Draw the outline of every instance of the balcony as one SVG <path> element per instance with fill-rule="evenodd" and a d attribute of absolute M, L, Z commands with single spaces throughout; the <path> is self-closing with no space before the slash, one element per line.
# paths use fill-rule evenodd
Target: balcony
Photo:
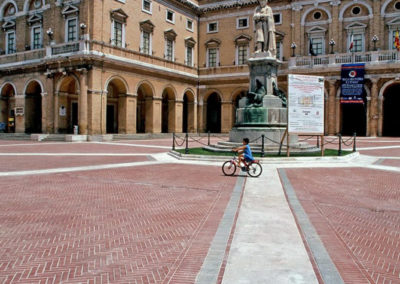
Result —
<path fill-rule="evenodd" d="M 46 50 L 44 49 L 36 49 L 34 50 L 27 51 L 21 52 L 19 52 L 11 54 L 1 55 L 0 58 L 0 62 L 1 62 L 0 66 L 6 66 L 6 65 L 10 66 L 17 62 L 24 62 L 35 61 L 39 60 L 45 56 L 46 54 Z"/>
<path fill-rule="evenodd" d="M 289 60 L 289 69 L 306 69 L 310 68 L 327 67 L 334 67 L 342 64 L 355 63 L 377 64 L 382 63 L 400 63 L 399 59 L 400 59 L 399 52 L 395 50 L 387 50 L 385 51 L 375 51 L 367 52 L 349 53 L 333 54 L 314 56 L 303 56 L 291 57 Z"/>

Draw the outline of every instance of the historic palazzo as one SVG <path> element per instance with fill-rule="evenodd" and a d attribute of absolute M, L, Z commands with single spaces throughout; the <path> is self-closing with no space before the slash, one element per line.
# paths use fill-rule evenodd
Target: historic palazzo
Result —
<path fill-rule="evenodd" d="M 249 84 L 247 59 L 254 50 L 254 33 L 253 12 L 258 4 L 256 0 L 222 1 L 198 0 L 0 0 L 0 124 L 6 132 L 29 133 L 73 133 L 73 125 L 78 125 L 80 134 L 198 132 L 229 132 L 233 125 L 238 100 L 246 93 Z M 278 76 L 280 89 L 287 93 L 287 75 L 291 73 L 320 75 L 325 77 L 325 134 L 341 133 L 374 136 L 400 136 L 400 122 L 397 111 L 400 106 L 400 57 L 394 44 L 400 25 L 400 0 L 356 1 L 319 0 L 315 1 L 270 1 L 275 20 L 277 57 L 282 62 Z M 341 65 L 347 63 L 365 63 L 364 104 L 340 104 Z"/>

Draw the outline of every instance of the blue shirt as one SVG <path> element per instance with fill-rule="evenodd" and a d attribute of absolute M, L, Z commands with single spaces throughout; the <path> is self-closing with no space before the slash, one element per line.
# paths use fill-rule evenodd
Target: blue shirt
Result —
<path fill-rule="evenodd" d="M 245 159 L 253 161 L 254 160 L 254 156 L 253 158 L 252 153 L 249 145 L 245 145 L 247 146 L 245 147 L 243 152 L 244 154 Z"/>

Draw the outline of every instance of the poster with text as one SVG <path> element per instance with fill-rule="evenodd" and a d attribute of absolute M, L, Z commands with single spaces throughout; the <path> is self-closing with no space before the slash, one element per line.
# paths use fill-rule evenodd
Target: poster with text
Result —
<path fill-rule="evenodd" d="M 303 75 L 298 75 L 290 74 L 288 77 L 289 92 L 288 93 L 288 131 L 292 134 L 303 134 L 324 135 L 324 77 Z"/>

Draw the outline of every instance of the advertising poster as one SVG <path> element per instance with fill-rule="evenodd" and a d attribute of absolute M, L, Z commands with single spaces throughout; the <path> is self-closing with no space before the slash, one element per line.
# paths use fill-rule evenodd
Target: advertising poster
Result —
<path fill-rule="evenodd" d="M 324 77 L 303 75 L 298 75 L 290 74 L 288 77 L 289 90 L 288 95 L 288 131 L 290 134 L 311 135 L 324 135 Z"/>
<path fill-rule="evenodd" d="M 341 103 L 363 103 L 364 82 L 365 68 L 365 64 L 343 64 L 341 70 Z"/>

